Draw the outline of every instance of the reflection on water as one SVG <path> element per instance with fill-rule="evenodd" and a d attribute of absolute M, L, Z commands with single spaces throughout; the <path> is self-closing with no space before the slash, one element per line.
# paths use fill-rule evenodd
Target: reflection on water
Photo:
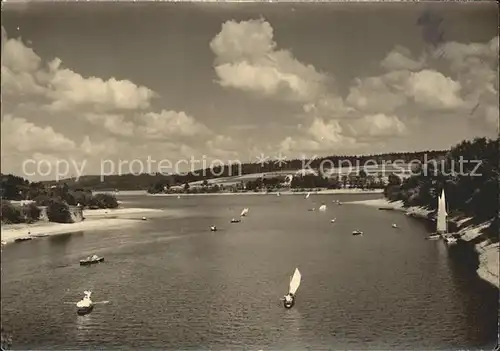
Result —
<path fill-rule="evenodd" d="M 66 233 L 60 234 L 47 237 L 46 239 L 50 241 L 51 244 L 56 245 L 65 245 L 69 243 L 75 237 L 83 235 L 85 233 L 82 231 L 76 231 L 78 232 Z"/>
<path fill-rule="evenodd" d="M 329 206 L 326 213 L 307 212 L 311 202 L 296 196 L 207 196 L 184 198 L 149 197 L 130 199 L 131 206 L 173 209 L 175 216 L 154 217 L 129 230 L 85 231 L 85 235 L 56 236 L 5 248 L 2 254 L 2 322 L 16 333 L 16 349 L 130 349 L 290 349 L 446 349 L 483 347 L 496 340 L 497 291 L 479 279 L 469 264 L 462 264 L 467 258 L 441 242 L 424 240 L 427 233 L 422 223 L 393 211 L 383 211 L 361 206 Z M 61 305 L 61 301 L 78 300 L 86 289 L 93 289 L 96 300 L 112 300 L 110 305 L 98 305 L 90 315 L 77 317 L 74 306 Z M 287 290 L 290 275 L 296 266 L 302 271 L 303 279 L 294 309 L 286 310 L 279 300 Z M 104 263 L 90 267 L 79 267 L 78 260 L 94 253 L 106 257 Z M 231 218 L 237 216 L 243 207 L 250 207 L 249 215 L 239 224 L 228 224 Z M 316 202 L 332 203 L 330 197 L 310 196 Z M 350 234 L 356 227 L 365 232 L 364 237 L 355 237 Z M 37 301 L 42 292 L 47 299 L 43 307 Z M 209 225 L 216 225 L 223 230 L 210 233 Z M 349 198 L 336 195 L 335 199 L 347 202 Z M 338 218 L 334 226 L 329 220 L 334 217 Z M 390 227 L 397 222 L 399 231 Z"/>
<path fill-rule="evenodd" d="M 89 326 L 91 326 L 92 321 L 91 318 L 92 318 L 91 314 L 86 314 L 88 315 L 79 316 L 81 315 L 76 315 L 77 325 L 77 330 L 80 332 L 88 332 Z"/>

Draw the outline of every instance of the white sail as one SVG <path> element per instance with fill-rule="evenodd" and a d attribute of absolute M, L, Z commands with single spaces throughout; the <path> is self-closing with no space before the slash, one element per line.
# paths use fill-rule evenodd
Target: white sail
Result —
<path fill-rule="evenodd" d="M 241 213 L 240 216 L 244 216 L 248 213 L 249 209 L 248 208 L 244 208 Z"/>
<path fill-rule="evenodd" d="M 297 267 L 291 279 L 289 289 L 289 293 L 294 294 L 295 294 L 299 287 L 301 282 L 301 274 Z"/>
<path fill-rule="evenodd" d="M 91 295 L 91 291 L 84 291 L 85 297 L 76 304 L 78 308 L 89 307 L 92 305 L 92 302 L 90 298 Z"/>
<path fill-rule="evenodd" d="M 326 211 L 326 204 L 325 206 L 324 204 L 320 206 L 319 209 L 321 211 Z"/>
<path fill-rule="evenodd" d="M 436 231 L 439 233 L 447 233 L 447 219 L 446 204 L 445 193 L 443 188 L 441 195 L 438 198 L 438 208 L 436 226 Z"/>
<path fill-rule="evenodd" d="M 306 199 L 309 198 L 310 194 L 310 192 L 308 192 L 305 197 Z"/>

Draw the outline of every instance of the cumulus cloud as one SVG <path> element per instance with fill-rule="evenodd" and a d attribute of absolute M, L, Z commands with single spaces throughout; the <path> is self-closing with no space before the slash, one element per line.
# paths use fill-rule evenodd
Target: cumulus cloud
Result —
<path fill-rule="evenodd" d="M 219 155 L 217 156 L 225 159 L 236 158 L 240 155 L 239 154 L 238 149 L 240 145 L 237 141 L 232 138 L 228 136 L 222 135 L 218 135 L 206 142 L 207 150 L 210 155 Z"/>
<path fill-rule="evenodd" d="M 301 102 L 309 101 L 322 93 L 327 77 L 312 66 L 303 63 L 294 58 L 290 51 L 283 49 L 277 49 L 277 45 L 273 38 L 273 29 L 269 22 L 262 19 L 237 22 L 232 20 L 223 23 L 221 31 L 211 40 L 210 47 L 216 56 L 215 63 L 215 71 L 219 79 L 219 84 L 224 87 L 228 87 L 256 93 L 266 96 L 278 97 Z"/>
<path fill-rule="evenodd" d="M 51 66 L 49 76 L 47 80 L 47 87 L 46 95 L 52 102 L 47 108 L 57 110 L 68 110 L 80 106 L 91 106 L 102 110 L 123 109 L 133 110 L 138 109 L 147 109 L 150 105 L 150 101 L 155 95 L 153 91 L 145 87 L 138 86 L 127 80 L 119 80 L 112 78 L 105 80 L 95 77 L 85 78 L 69 69 L 60 68 L 61 61 L 57 59 Z"/>
<path fill-rule="evenodd" d="M 9 151 L 20 152 L 32 151 L 47 152 L 51 152 L 63 150 L 72 150 L 77 146 L 74 142 L 66 137 L 62 134 L 57 132 L 50 126 L 41 127 L 29 122 L 23 118 L 18 118 L 11 115 L 5 115 L 2 121 L 1 131 L 2 139 L 2 154 Z"/>
<path fill-rule="evenodd" d="M 411 74 L 407 83 L 407 93 L 414 99 L 416 103 L 420 104 L 426 107 L 440 109 L 451 109 L 461 107 L 463 101 L 460 96 L 461 84 L 446 76 L 441 73 L 430 70 L 422 70 L 422 71 Z"/>
<path fill-rule="evenodd" d="M 104 127 L 110 134 L 127 137 L 133 136 L 136 127 L 134 123 L 126 120 L 124 116 L 120 114 L 105 114 L 91 113 L 87 113 L 83 116 L 90 122 L 95 125 Z"/>
<path fill-rule="evenodd" d="M 375 138 L 380 137 L 392 137 L 404 135 L 408 131 L 406 125 L 396 116 L 379 113 L 374 115 L 367 115 L 353 122 L 348 125 L 351 134 L 355 136 L 359 136 Z"/>
<path fill-rule="evenodd" d="M 144 109 L 149 107 L 151 99 L 157 95 L 147 87 L 139 86 L 127 80 L 120 80 L 113 78 L 106 80 L 96 77 L 84 77 L 68 68 L 63 68 L 61 59 L 56 58 L 46 65 L 46 67 L 42 66 L 42 59 L 30 48 L 25 45 L 20 39 L 8 38 L 5 30 L 2 26 L 2 90 L 4 94 L 19 94 L 23 95 L 34 94 L 43 95 L 48 101 L 47 108 L 53 110 L 69 110 L 79 107 L 89 107 L 102 110 L 121 109 Z"/>
<path fill-rule="evenodd" d="M 211 151 L 227 154 L 227 147 L 232 147 L 227 138 L 214 133 L 206 126 L 185 112 L 165 109 L 158 112 L 151 111 L 150 106 L 151 101 L 157 94 L 147 87 L 139 86 L 130 81 L 114 78 L 86 77 L 64 66 L 59 58 L 46 63 L 19 38 L 9 38 L 2 26 L 2 92 L 11 112 L 2 117 L 2 166 L 4 172 L 13 171 L 20 172 L 22 162 L 27 159 L 44 160 L 52 164 L 57 160 L 73 159 L 80 163 L 85 161 L 87 173 L 99 174 L 101 159 L 107 158 L 132 160 L 136 158 L 144 161 L 149 157 L 160 159 L 167 152 L 171 158 L 184 158 L 196 154 L 202 154 L 209 146 Z M 56 130 L 52 126 L 18 117 L 23 116 L 42 116 L 50 121 L 72 118 L 79 123 L 88 123 L 93 126 L 92 136 L 83 135 L 80 140 L 75 140 Z"/>
<path fill-rule="evenodd" d="M 159 113 L 151 112 L 140 115 L 138 118 L 143 125 L 139 126 L 138 129 L 142 136 L 149 139 L 155 139 L 181 137 L 205 136 L 211 132 L 206 126 L 198 122 L 192 117 L 183 112 L 169 111 L 163 110 Z"/>
<path fill-rule="evenodd" d="M 385 69 L 389 71 L 400 70 L 408 70 L 412 71 L 421 69 L 424 65 L 424 56 L 418 61 L 413 60 L 411 57 L 411 52 L 407 48 L 400 46 L 396 46 L 392 51 L 388 53 L 381 63 L 381 66 Z"/>
<path fill-rule="evenodd" d="M 356 108 L 357 110 L 365 112 L 383 112 L 381 113 L 391 112 L 407 103 L 407 97 L 403 92 L 394 85 L 388 84 L 389 77 L 385 77 L 371 77 L 363 79 L 356 78 L 353 86 L 351 86 L 349 93 L 346 99 L 346 103 Z"/>

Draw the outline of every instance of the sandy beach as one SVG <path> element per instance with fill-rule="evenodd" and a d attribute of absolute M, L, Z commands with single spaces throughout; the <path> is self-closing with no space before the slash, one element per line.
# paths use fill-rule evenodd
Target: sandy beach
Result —
<path fill-rule="evenodd" d="M 118 209 L 110 209 L 84 210 L 83 214 L 86 219 L 85 221 L 73 223 L 58 223 L 42 221 L 31 224 L 16 224 L 2 225 L 1 230 L 1 240 L 7 243 L 11 243 L 18 238 L 30 236 L 45 235 L 54 235 L 89 230 L 97 230 L 132 226 L 139 225 L 143 216 L 148 217 L 162 215 L 165 211 L 143 208 L 120 208 Z"/>
<path fill-rule="evenodd" d="M 305 191 L 299 191 L 295 192 L 289 191 L 279 191 L 280 195 L 305 195 L 310 192 L 311 195 L 328 195 L 351 194 L 382 194 L 384 189 L 372 189 L 368 190 L 356 189 L 324 189 L 326 190 L 312 191 L 311 192 Z M 274 195 L 276 196 L 278 192 L 241 192 L 233 193 L 229 192 L 225 193 L 224 192 L 220 193 L 195 193 L 191 194 L 187 193 L 171 194 L 146 194 L 149 196 L 178 197 L 197 196 L 227 196 L 250 195 Z"/>
<path fill-rule="evenodd" d="M 485 240 L 475 245 L 475 249 L 479 256 L 479 267 L 477 270 L 478 275 L 484 280 L 499 288 L 500 287 L 499 276 L 499 243 L 492 244 L 487 240 Z M 386 199 L 374 199 L 372 200 L 358 201 L 346 203 L 347 204 L 354 204 L 404 212 L 408 215 L 414 216 L 420 218 L 426 218 L 430 211 L 417 207 L 404 208 L 402 201 L 394 202 L 390 202 Z M 486 222 L 478 225 L 468 226 L 464 228 L 460 228 L 457 234 L 461 235 L 461 240 L 470 242 L 481 234 L 481 230 L 489 226 L 490 222 Z M 459 227 L 471 218 L 462 218 L 456 221 Z"/>

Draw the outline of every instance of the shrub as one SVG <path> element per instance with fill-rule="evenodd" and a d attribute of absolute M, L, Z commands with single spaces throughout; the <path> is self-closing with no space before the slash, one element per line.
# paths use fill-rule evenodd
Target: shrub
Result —
<path fill-rule="evenodd" d="M 52 222 L 65 223 L 71 223 L 73 222 L 69 208 L 68 204 L 62 200 L 56 199 L 52 199 L 49 203 L 47 207 L 47 215 L 48 219 Z"/>
<path fill-rule="evenodd" d="M 29 222 L 33 222 L 39 220 L 40 216 L 41 210 L 35 203 L 30 203 L 28 204 L 23 206 L 22 211 L 23 214 L 25 219 Z"/>
<path fill-rule="evenodd" d="M 90 205 L 93 198 L 92 194 L 88 191 L 78 190 L 73 193 L 73 194 L 75 201 L 76 204 L 81 204 L 79 205 L 85 207 Z"/>
<path fill-rule="evenodd" d="M 33 200 L 35 201 L 36 205 L 41 206 L 48 206 L 49 203 L 51 199 L 48 195 L 43 194 L 36 196 Z"/>
<path fill-rule="evenodd" d="M 24 217 L 20 208 L 13 205 L 10 201 L 2 200 L 1 205 L 1 222 L 4 223 L 8 224 L 15 223 L 20 223 L 24 222 Z"/>
<path fill-rule="evenodd" d="M 93 196 L 90 202 L 90 206 L 92 207 L 96 207 L 104 209 L 105 208 L 116 208 L 118 207 L 118 203 L 116 197 L 113 195 L 103 193 L 105 194 L 97 194 Z"/>

